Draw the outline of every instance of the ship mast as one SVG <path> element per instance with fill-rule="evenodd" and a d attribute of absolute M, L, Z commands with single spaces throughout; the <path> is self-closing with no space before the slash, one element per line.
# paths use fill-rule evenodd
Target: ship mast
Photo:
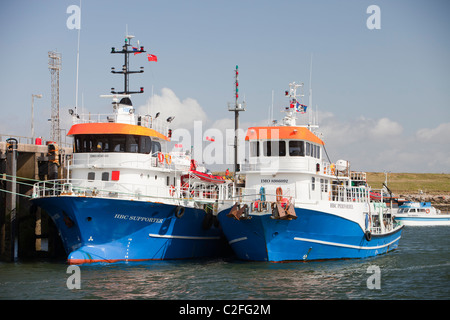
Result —
<path fill-rule="evenodd" d="M 301 105 L 298 98 L 301 98 L 305 95 L 301 94 L 297 94 L 297 88 L 302 88 L 304 83 L 298 84 L 294 82 L 293 82 L 289 84 L 290 89 L 288 90 L 290 91 L 285 91 L 285 96 L 288 96 L 290 100 L 290 106 L 285 109 L 286 116 L 283 119 L 283 125 L 288 126 L 296 126 L 296 114 L 298 110 L 298 106 Z"/>
<path fill-rule="evenodd" d="M 136 54 L 140 53 L 144 53 L 144 47 L 142 46 L 134 48 L 131 44 L 131 40 L 135 37 L 131 35 L 126 35 L 125 42 L 123 46 L 121 51 L 116 51 L 115 47 L 112 47 L 111 52 L 113 54 L 124 54 L 124 63 L 122 67 L 122 71 L 115 71 L 114 67 L 111 68 L 111 73 L 118 74 L 124 74 L 124 90 L 122 91 L 116 92 L 114 88 L 111 88 L 111 93 L 116 94 L 122 94 L 126 95 L 138 93 L 143 93 L 145 88 L 141 87 L 139 91 L 129 91 L 129 74 L 140 73 L 144 73 L 144 67 L 140 67 L 140 71 L 133 71 L 129 70 L 129 54 L 132 53 Z M 131 47 L 131 50 L 128 48 Z"/>
<path fill-rule="evenodd" d="M 234 179 L 236 182 L 236 176 L 237 174 L 240 170 L 238 162 L 238 140 L 239 118 L 239 112 L 244 111 L 245 111 L 245 101 L 241 104 L 238 103 L 239 93 L 239 84 L 238 77 L 239 73 L 238 69 L 238 65 L 236 65 L 235 74 L 235 101 L 234 106 L 232 103 L 228 103 L 228 110 L 234 112 L 235 116 L 235 126 L 234 149 L 234 175 L 235 179 Z"/>

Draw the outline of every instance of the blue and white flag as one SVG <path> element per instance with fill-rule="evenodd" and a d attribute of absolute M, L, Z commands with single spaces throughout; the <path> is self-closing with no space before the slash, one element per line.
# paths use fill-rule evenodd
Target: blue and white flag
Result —
<path fill-rule="evenodd" d="M 296 104 L 296 112 L 299 112 L 303 114 L 306 113 L 307 107 L 306 105 L 300 104 L 298 101 Z"/>

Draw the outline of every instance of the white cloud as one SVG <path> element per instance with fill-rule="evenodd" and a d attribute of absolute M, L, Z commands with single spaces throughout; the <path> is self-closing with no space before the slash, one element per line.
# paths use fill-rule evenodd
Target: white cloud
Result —
<path fill-rule="evenodd" d="M 223 132 L 225 132 L 226 129 L 234 129 L 234 119 L 228 118 L 225 118 L 221 119 L 215 120 L 211 126 L 212 128 L 216 128 Z"/>
<path fill-rule="evenodd" d="M 398 123 L 387 118 L 383 118 L 376 120 L 362 117 L 344 122 L 337 119 L 332 113 L 328 112 L 322 115 L 321 116 L 321 130 L 326 138 L 328 138 L 332 141 L 339 144 L 346 144 L 383 139 L 398 137 L 403 131 L 403 127 Z"/>
<path fill-rule="evenodd" d="M 375 122 L 375 125 L 368 129 L 372 137 L 373 138 L 386 138 L 393 137 L 397 136 L 401 134 L 403 130 L 403 127 L 398 123 L 387 118 L 382 118 Z"/>
<path fill-rule="evenodd" d="M 438 126 L 438 127 L 430 129 L 426 128 L 421 129 L 417 131 L 416 135 L 417 139 L 421 142 L 432 143 L 440 143 L 438 144 L 446 143 L 450 143 L 450 123 L 443 123 Z M 448 145 L 447 148 L 449 147 Z"/>
<path fill-rule="evenodd" d="M 329 155 L 332 161 L 343 159 L 349 160 L 354 170 L 373 171 L 381 171 L 386 170 L 396 172 L 450 172 L 450 149 L 448 145 L 450 141 L 450 123 L 443 123 L 434 128 L 419 129 L 415 134 L 406 135 L 401 124 L 388 118 L 370 119 L 362 117 L 356 119 L 341 121 L 331 113 L 321 115 L 320 130 L 323 134 L 323 138 Z"/>
<path fill-rule="evenodd" d="M 153 117 L 157 112 L 161 112 L 159 118 L 166 119 L 174 116 L 173 127 L 178 128 L 192 129 L 194 121 L 207 121 L 207 115 L 197 101 L 197 100 L 191 98 L 187 98 L 181 101 L 171 89 L 167 88 L 163 88 L 161 91 L 161 96 L 156 94 L 148 99 L 146 105 L 140 106 L 138 109 L 138 113 L 143 114 L 150 113 Z"/>

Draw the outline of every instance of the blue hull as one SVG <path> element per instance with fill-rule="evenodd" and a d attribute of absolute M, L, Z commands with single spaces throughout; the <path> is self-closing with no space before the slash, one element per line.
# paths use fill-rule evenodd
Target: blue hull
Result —
<path fill-rule="evenodd" d="M 380 236 L 373 235 L 370 241 L 366 240 L 364 232 L 357 223 L 331 214 L 311 210 L 296 208 L 295 211 L 298 218 L 294 220 L 286 220 L 272 219 L 270 214 L 260 215 L 251 215 L 251 219 L 238 221 L 225 215 L 230 211 L 228 210 L 220 212 L 218 218 L 228 241 L 238 258 L 245 260 L 280 262 L 289 261 L 323 260 L 330 259 L 365 258 L 378 255 L 396 249 L 401 235 L 402 227 L 396 228 L 393 232 Z"/>
<path fill-rule="evenodd" d="M 180 259 L 214 257 L 221 255 L 226 246 L 221 229 L 214 226 L 212 215 L 207 216 L 203 210 L 191 208 L 185 208 L 182 217 L 175 217 L 176 206 L 158 203 L 112 199 L 64 196 L 58 197 L 39 198 L 31 200 L 48 212 L 58 229 L 64 246 L 68 256 L 68 262 L 72 264 L 103 262 L 157 260 L 166 259 Z"/>

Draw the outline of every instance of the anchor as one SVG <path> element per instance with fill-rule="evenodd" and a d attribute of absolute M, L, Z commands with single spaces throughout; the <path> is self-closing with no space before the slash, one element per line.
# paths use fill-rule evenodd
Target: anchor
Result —
<path fill-rule="evenodd" d="M 231 209 L 229 214 L 227 214 L 227 217 L 233 218 L 236 220 L 244 220 L 251 219 L 251 218 L 248 213 L 248 206 L 249 205 L 245 204 L 241 207 L 240 208 L 240 204 L 236 202 L 234 206 Z"/>
<path fill-rule="evenodd" d="M 296 215 L 294 206 L 290 201 L 286 206 L 284 209 L 281 202 L 275 202 L 273 203 L 272 204 L 272 215 L 274 219 L 289 220 L 297 219 L 298 218 Z"/>

